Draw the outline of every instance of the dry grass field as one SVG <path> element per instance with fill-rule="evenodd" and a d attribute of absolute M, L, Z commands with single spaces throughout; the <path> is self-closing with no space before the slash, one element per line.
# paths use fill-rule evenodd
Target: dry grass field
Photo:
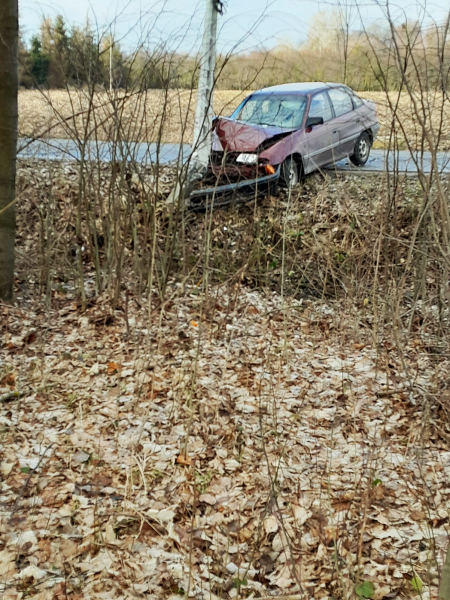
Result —
<path fill-rule="evenodd" d="M 19 94 L 19 129 L 22 136 L 61 138 L 80 138 L 114 139 L 118 130 L 122 139 L 150 142 L 190 143 L 192 135 L 196 93 L 188 90 L 171 90 L 167 93 L 161 90 L 152 90 L 145 93 L 124 95 L 120 93 L 114 98 L 107 93 L 98 93 L 92 98 L 84 91 L 55 91 L 43 92 L 26 90 Z M 385 147 L 392 143 L 393 135 L 399 148 L 407 148 L 408 144 L 420 150 L 422 137 L 421 127 L 414 117 L 411 101 L 406 94 L 390 93 L 389 103 L 386 94 L 379 92 L 363 92 L 362 96 L 377 102 L 381 126 L 377 146 Z M 439 149 L 450 150 L 450 102 L 436 96 L 429 96 L 426 100 L 427 105 L 424 112 L 427 125 L 431 124 L 437 134 L 440 128 Z M 249 92 L 216 91 L 214 102 L 215 114 L 229 115 Z M 397 107 L 398 120 L 394 122 L 390 103 Z"/>

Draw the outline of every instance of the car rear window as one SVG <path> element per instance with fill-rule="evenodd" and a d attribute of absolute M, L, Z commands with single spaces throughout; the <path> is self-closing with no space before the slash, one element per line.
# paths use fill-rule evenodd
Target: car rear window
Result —
<path fill-rule="evenodd" d="M 327 91 L 332 102 L 335 114 L 336 117 L 340 116 L 349 112 L 353 110 L 353 105 L 352 100 L 350 96 L 347 92 L 342 89 L 338 88 L 332 88 Z"/>
<path fill-rule="evenodd" d="M 254 96 L 250 96 L 246 102 L 242 105 L 233 113 L 232 118 L 248 124 L 257 125 L 265 127 L 271 126 L 283 128 L 297 128 L 301 126 L 306 106 L 306 96 L 302 95 L 286 94 L 255 94 Z"/>

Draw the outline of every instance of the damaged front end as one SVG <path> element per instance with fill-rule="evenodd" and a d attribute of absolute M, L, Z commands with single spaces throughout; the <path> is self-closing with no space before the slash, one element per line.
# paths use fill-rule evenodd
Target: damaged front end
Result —
<path fill-rule="evenodd" d="M 265 129 L 250 126 L 227 119 L 218 119 L 214 124 L 214 142 L 207 171 L 201 183 L 201 188 L 192 192 L 189 197 L 189 207 L 194 210 L 202 210 L 213 204 L 217 206 L 226 206 L 246 201 L 258 194 L 265 193 L 275 193 L 280 175 L 280 165 L 272 165 L 269 159 L 259 156 L 262 152 L 291 133 L 291 131 L 281 131 L 276 128 Z"/>
<path fill-rule="evenodd" d="M 210 181 L 214 180 L 220 185 L 238 183 L 243 180 L 259 179 L 259 178 L 274 174 L 275 170 L 268 160 L 260 159 L 258 153 L 249 153 L 218 151 L 212 150 L 210 157 L 210 166 L 208 173 Z"/>
<path fill-rule="evenodd" d="M 203 187 L 192 192 L 189 197 L 189 208 L 192 210 L 205 210 L 211 207 L 224 207 L 249 201 L 251 198 L 263 193 L 275 193 L 280 175 L 280 166 L 276 169 L 272 167 L 273 172 L 262 171 L 256 167 L 252 169 L 247 168 L 230 170 L 222 169 L 216 175 L 211 167 L 210 169 L 202 182 Z"/>

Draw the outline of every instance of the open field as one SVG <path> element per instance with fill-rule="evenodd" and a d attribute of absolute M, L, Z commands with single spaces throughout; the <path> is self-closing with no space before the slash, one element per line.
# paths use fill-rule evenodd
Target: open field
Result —
<path fill-rule="evenodd" d="M 151 91 L 126 97 L 119 93 L 115 99 L 105 93 L 97 93 L 91 101 L 85 92 L 52 91 L 43 93 L 29 90 L 19 93 L 19 129 L 21 135 L 56 138 L 93 138 L 96 131 L 97 139 L 116 139 L 118 130 L 122 139 L 150 142 L 190 143 L 192 136 L 196 94 L 188 90 Z M 422 130 L 414 115 L 410 99 L 406 94 L 390 93 L 389 98 L 392 105 L 397 105 L 398 122 L 392 127 L 392 113 L 386 95 L 380 92 L 364 92 L 362 96 L 377 102 L 381 127 L 376 147 L 386 147 L 395 140 L 401 149 L 407 148 L 407 142 L 415 149 L 421 149 Z M 439 150 L 450 150 L 450 102 L 439 97 L 429 96 L 425 113 L 427 128 L 431 124 L 437 134 L 440 128 Z M 229 115 L 249 92 L 217 91 L 214 100 L 215 114 Z"/>

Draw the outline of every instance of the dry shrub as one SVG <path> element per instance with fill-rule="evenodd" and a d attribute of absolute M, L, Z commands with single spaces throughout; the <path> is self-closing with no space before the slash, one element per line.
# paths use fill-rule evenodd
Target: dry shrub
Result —
<path fill-rule="evenodd" d="M 209 269 L 211 284 L 235 279 L 255 288 L 268 287 L 296 297 L 347 298 L 358 305 L 369 302 L 384 311 L 389 304 L 390 323 L 401 305 L 406 312 L 400 319 L 408 329 L 422 327 L 431 319 L 433 333 L 446 328 L 446 314 L 441 301 L 444 271 L 439 249 L 432 240 L 441 234 L 431 220 L 422 223 L 423 192 L 416 178 L 406 177 L 390 180 L 379 173 L 363 177 L 332 173 L 310 176 L 292 194 L 249 201 L 246 205 L 205 215 L 189 213 L 169 214 L 164 204 L 173 172 L 166 168 L 165 174 L 159 173 L 159 188 L 155 188 L 157 179 L 150 169 L 116 168 L 110 164 L 98 165 L 85 173 L 83 203 L 87 211 L 82 217 L 82 227 L 78 230 L 79 172 L 74 164 L 59 165 L 55 163 L 37 171 L 34 163 L 25 163 L 20 170 L 20 187 L 27 190 L 26 201 L 20 205 L 19 272 L 22 278 L 41 282 L 41 291 L 49 294 L 53 288 L 52 281 L 77 281 L 77 260 L 82 260 L 85 277 L 96 282 L 91 292 L 120 288 L 122 278 L 135 289 L 145 290 L 154 256 L 159 281 L 173 277 L 194 283 Z M 436 191 L 432 188 L 430 195 L 432 202 Z"/>

